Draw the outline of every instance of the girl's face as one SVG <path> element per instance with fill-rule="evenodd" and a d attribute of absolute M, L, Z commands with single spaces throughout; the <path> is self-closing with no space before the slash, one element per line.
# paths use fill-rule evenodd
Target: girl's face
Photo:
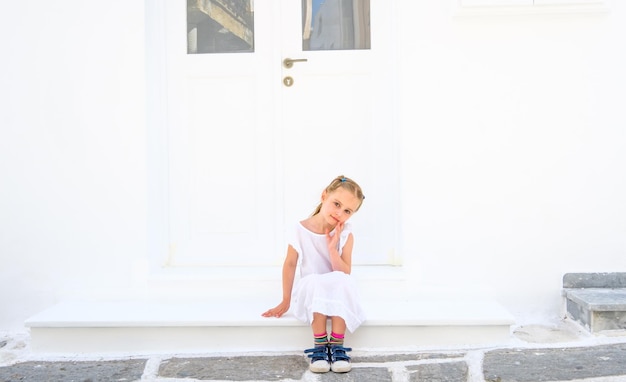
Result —
<path fill-rule="evenodd" d="M 344 223 L 356 212 L 360 205 L 360 200 L 352 193 L 341 186 L 331 193 L 324 191 L 322 195 L 322 207 L 320 212 L 327 222 L 329 224 L 333 227 L 340 223 Z"/>

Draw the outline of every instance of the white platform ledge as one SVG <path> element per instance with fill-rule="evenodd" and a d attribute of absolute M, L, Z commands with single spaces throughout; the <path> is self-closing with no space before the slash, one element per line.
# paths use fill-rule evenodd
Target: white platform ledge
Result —
<path fill-rule="evenodd" d="M 31 344 L 34 352 L 63 354 L 102 353 L 185 353 L 271 351 L 300 351 L 311 342 L 310 328 L 289 315 L 278 319 L 261 317 L 261 313 L 278 302 L 271 299 L 241 296 L 236 298 L 222 299 L 195 298 L 182 301 L 155 299 L 63 302 L 28 319 L 26 323 L 31 332 Z M 356 349 L 390 349 L 441 348 L 459 346 L 487 346 L 500 344 L 509 340 L 513 317 L 500 305 L 486 298 L 465 296 L 453 297 L 447 293 L 439 295 L 429 292 L 427 296 L 397 297 L 393 300 L 376 298 L 363 301 L 368 319 L 356 332 L 347 336 L 349 345 Z"/>

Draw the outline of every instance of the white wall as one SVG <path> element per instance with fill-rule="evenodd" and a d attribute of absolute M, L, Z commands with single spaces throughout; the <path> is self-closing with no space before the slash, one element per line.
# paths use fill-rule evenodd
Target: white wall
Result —
<path fill-rule="evenodd" d="M 0 330 L 22 328 L 26 318 L 60 299 L 92 289 L 128 286 L 132 281 L 132 268 L 146 252 L 146 138 L 144 96 L 144 6 L 141 0 L 116 0 L 96 3 L 79 0 L 3 2 L 0 8 L 0 45 L 2 53 L 0 66 Z"/>
<path fill-rule="evenodd" d="M 626 89 L 626 8 L 622 1 L 611 1 L 609 13 L 461 16 L 455 17 L 452 2 L 437 0 L 397 1 L 400 66 L 397 71 L 400 104 L 402 209 L 402 254 L 417 287 L 432 285 L 448 287 L 483 289 L 495 295 L 520 317 L 558 314 L 561 277 L 565 272 L 626 271 L 626 117 L 622 111 Z M 0 102 L 0 330 L 19 329 L 27 317 L 61 299 L 88 291 L 122 289 L 137 284 L 136 271 L 146 259 L 148 244 L 163 239 L 146 233 L 147 221 L 161 212 L 148 210 L 161 191 L 148 190 L 148 140 L 145 115 L 144 4 L 139 0 L 118 0 L 96 3 L 74 0 L 16 2 L 0 6 Z"/>
<path fill-rule="evenodd" d="M 401 2 L 399 27 L 402 149 L 402 222 L 405 258 L 421 284 L 489 289 L 522 320 L 530 316 L 554 316 L 559 313 L 561 278 L 566 272 L 626 271 L 626 115 L 623 110 L 626 97 L 626 5 L 614 0 L 606 13 L 569 13 L 570 7 L 557 8 L 555 13 L 525 14 L 528 8 L 509 14 L 486 13 L 480 16 L 457 13 L 452 1 L 425 1 Z"/>

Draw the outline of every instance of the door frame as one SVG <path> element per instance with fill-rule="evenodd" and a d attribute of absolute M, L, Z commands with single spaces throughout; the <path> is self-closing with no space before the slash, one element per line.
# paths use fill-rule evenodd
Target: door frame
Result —
<path fill-rule="evenodd" d="M 143 273 L 149 278 L 178 271 L 168 266 L 172 250 L 169 235 L 169 177 L 168 158 L 169 152 L 168 125 L 166 23 L 165 0 L 145 1 L 146 63 L 146 85 L 147 161 L 148 172 L 147 185 L 148 200 L 147 211 L 148 251 L 145 263 L 137 264 L 138 272 Z M 391 94 L 393 108 L 389 121 L 389 132 L 392 136 L 392 161 L 394 165 L 389 175 L 390 193 L 389 198 L 392 204 L 394 224 L 396 228 L 393 246 L 396 252 L 389 256 L 389 265 L 397 266 L 402 264 L 401 244 L 400 213 L 399 203 L 401 194 L 399 175 L 400 155 L 398 109 L 398 87 L 397 70 L 390 70 Z M 282 134 L 280 130 L 275 136 L 275 164 L 277 210 L 275 219 L 276 227 L 281 227 L 284 207 L 281 202 L 285 179 L 281 170 L 284 162 L 281 149 Z M 397 39 L 393 37 L 388 50 L 393 53 L 389 59 L 390 65 L 398 67 L 398 52 Z M 286 242 L 283 233 L 276 233 L 277 251 L 282 258 L 284 249 L 280 244 Z M 282 97 L 278 95 L 274 112 L 276 123 L 282 123 L 280 114 Z M 219 271 L 204 268 L 192 270 L 194 275 L 217 275 Z M 282 71 L 277 63 L 271 73 L 274 78 L 281 79 Z M 283 52 L 275 48 L 272 55 L 278 64 L 282 60 Z M 397 6 L 394 2 L 390 2 L 391 13 L 395 20 Z M 397 23 L 392 23 L 391 36 L 397 37 Z M 278 92 L 282 91 L 282 81 L 273 81 L 277 84 L 273 91 Z M 280 2 L 273 3 L 274 12 L 280 12 Z M 273 41 L 275 47 L 280 47 L 279 41 Z M 280 36 L 276 36 L 276 40 L 280 40 Z"/>

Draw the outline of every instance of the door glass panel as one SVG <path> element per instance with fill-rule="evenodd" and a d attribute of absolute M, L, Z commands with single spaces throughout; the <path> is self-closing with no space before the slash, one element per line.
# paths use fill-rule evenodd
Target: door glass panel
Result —
<path fill-rule="evenodd" d="M 187 0 L 187 54 L 214 53 L 254 52 L 254 9 L 253 0 Z"/>
<path fill-rule="evenodd" d="M 303 51 L 370 49 L 370 0 L 302 0 L 303 38 Z"/>

